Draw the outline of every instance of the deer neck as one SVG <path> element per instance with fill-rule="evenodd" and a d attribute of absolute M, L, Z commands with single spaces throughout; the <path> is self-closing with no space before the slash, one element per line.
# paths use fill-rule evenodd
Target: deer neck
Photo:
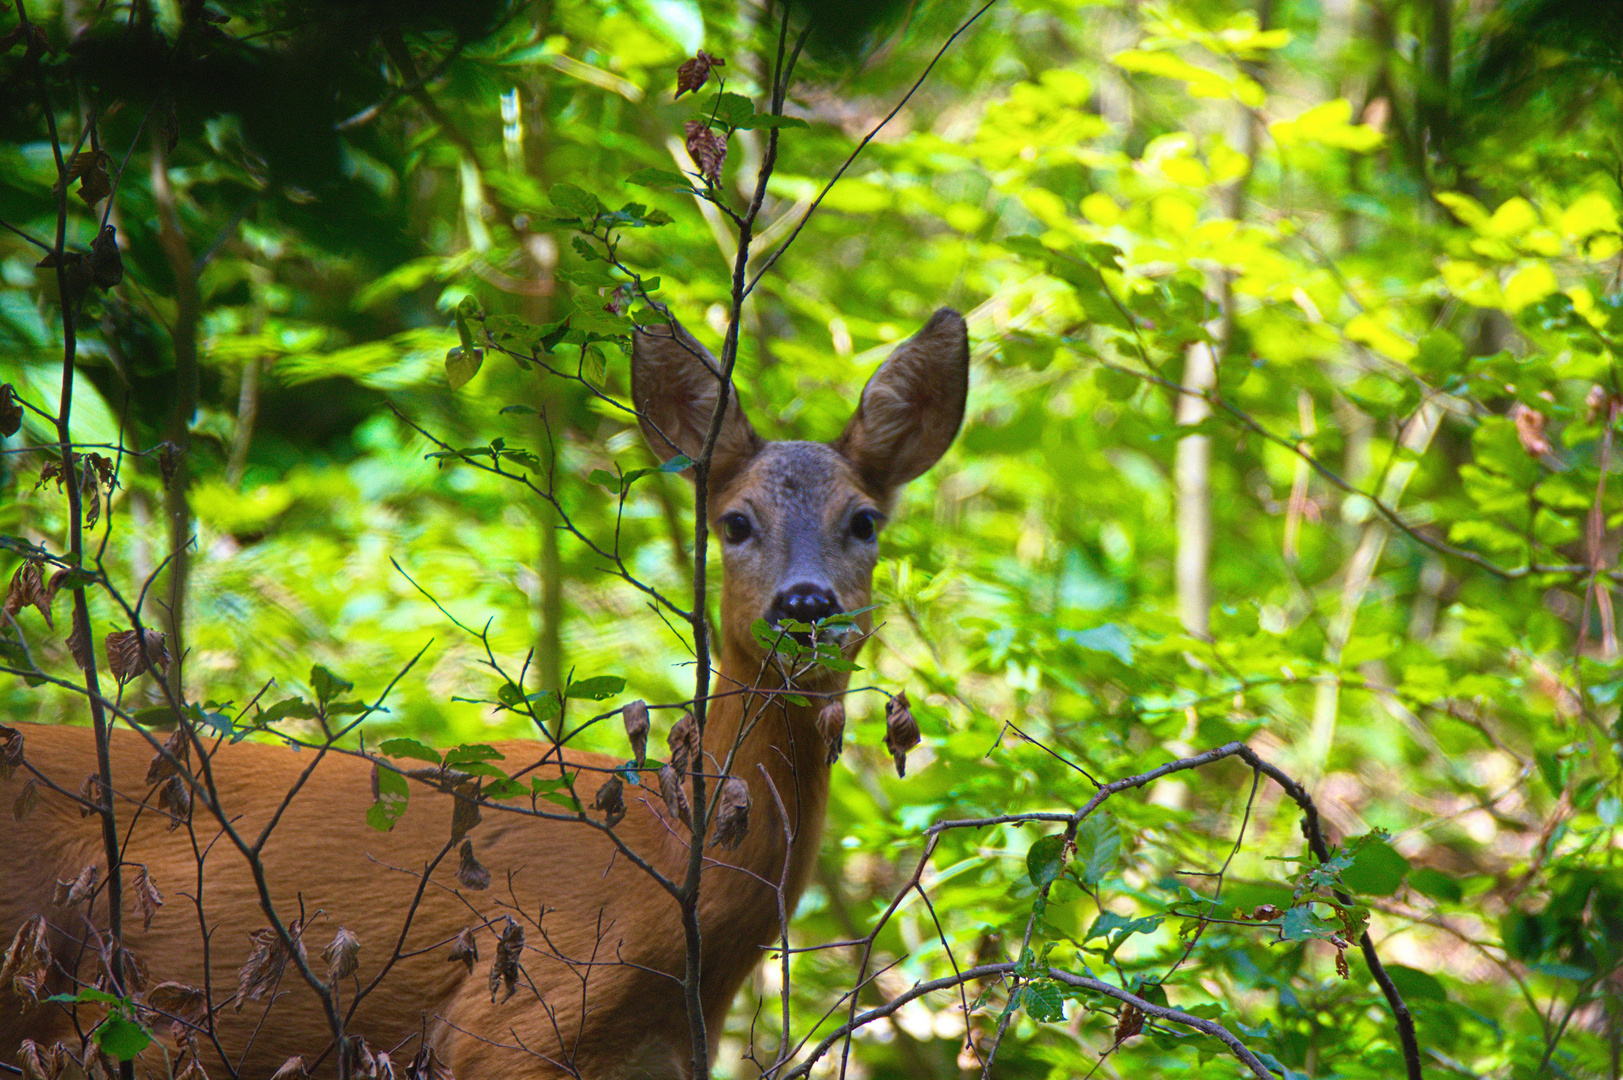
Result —
<path fill-rule="evenodd" d="M 786 688 L 781 677 L 727 650 L 723 655 L 705 730 L 706 768 L 714 775 L 722 773 L 745 780 L 751 791 L 748 832 L 735 851 L 712 847 L 706 854 L 737 871 L 722 871 L 717 883 L 726 893 L 729 880 L 748 894 L 767 893 L 772 937 L 778 933 L 778 916 L 775 889 L 782 886 L 786 909 L 791 915 L 816 861 L 823 829 L 829 782 L 828 747 L 816 723 L 821 708 L 844 692 L 848 675 L 824 672 L 815 684 Z M 788 699 L 793 693 L 808 704 L 798 704 Z"/>

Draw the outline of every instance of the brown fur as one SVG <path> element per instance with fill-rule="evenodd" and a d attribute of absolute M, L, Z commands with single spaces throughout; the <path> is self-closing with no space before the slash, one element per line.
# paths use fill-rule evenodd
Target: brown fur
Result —
<path fill-rule="evenodd" d="M 469 837 L 494 882 L 484 893 L 457 886 L 454 851 L 435 870 L 406 936 L 400 960 L 346 1029 L 405 1061 L 425 1038 L 458 1077 L 682 1078 L 689 1075 L 689 1035 L 681 990 L 684 938 L 677 903 L 589 826 L 488 809 Z M 867 606 L 875 546 L 851 541 L 848 521 L 857 508 L 887 511 L 895 489 L 945 451 L 961 417 L 968 356 L 961 317 L 941 312 L 872 379 L 862 399 L 921 403 L 910 430 L 890 405 L 885 438 L 875 440 L 855 417 L 839 450 L 815 443 L 762 443 L 735 406 L 720 443 L 710 517 L 748 511 L 760 542 L 725 549 L 720 661 L 705 739 L 706 772 L 715 774 L 736 747 L 730 773 L 750 784 L 750 830 L 736 851 L 708 848 L 700 901 L 704 1013 L 712 1051 L 734 994 L 781 934 L 775 885 L 783 876 L 791 913 L 817 856 L 828 790 L 826 747 L 814 724 L 822 698 L 800 707 L 770 692 L 784 687 L 748 628 L 807 565 L 820 568 L 845 611 Z M 147 931 L 126 901 L 127 946 L 151 966 L 151 981 L 210 982 L 220 1043 L 245 1077 L 265 1077 L 292 1054 L 319 1055 L 331 1037 L 317 997 L 290 966 L 274 1001 L 229 1006 L 252 931 L 268 925 L 246 863 L 200 803 L 193 814 L 202 870 L 184 828 L 173 833 L 143 779 L 152 750 L 137 732 L 118 731 L 112 745 L 120 828 L 130 831 L 125 877 L 144 865 L 167 899 Z M 416 784 L 409 810 L 390 833 L 369 829 L 370 761 L 329 752 L 287 807 L 262 854 L 271 897 L 283 922 L 310 915 L 304 939 L 314 971 L 324 976 L 321 950 L 341 926 L 361 939 L 359 982 L 367 984 L 393 950 L 425 866 L 449 838 L 451 797 Z M 0 945 L 28 918 L 43 913 L 53 927 L 54 993 L 95 975 L 84 908 L 53 905 L 54 883 L 105 863 L 97 818 L 82 818 L 74 798 L 41 788 L 39 805 L 24 821 L 0 828 Z M 639 334 L 633 365 L 637 405 L 679 449 L 697 458 L 715 386 L 691 350 L 666 336 Z M 223 809 L 242 836 L 254 838 L 314 757 L 274 745 L 221 747 L 211 765 Z M 627 815 L 615 830 L 628 847 L 676 882 L 684 878 L 689 835 L 661 803 L 650 772 L 644 787 L 626 787 Z M 494 1005 L 487 980 L 496 940 L 490 929 L 477 931 L 480 959 L 472 972 L 446 958 L 458 931 L 513 915 L 527 935 L 518 994 Z M 27 765 L 70 792 L 95 770 L 94 744 L 87 729 L 23 725 Z M 27 1003 L 0 986 L 0 1061 L 11 1062 L 22 1040 L 76 1042 L 71 1016 L 59 1005 Z M 621 759 L 570 752 L 586 801 Z M 545 743 L 498 743 L 509 772 L 540 759 Z M 795 685 L 813 695 L 843 693 L 846 677 L 818 669 Z M 29 771 L 0 784 L 0 806 L 10 807 Z M 789 842 L 765 777 L 787 808 Z M 338 984 L 345 1009 L 356 983 Z M 669 723 L 657 717 L 655 747 Z M 142 1067 L 162 1068 L 152 1051 Z"/>

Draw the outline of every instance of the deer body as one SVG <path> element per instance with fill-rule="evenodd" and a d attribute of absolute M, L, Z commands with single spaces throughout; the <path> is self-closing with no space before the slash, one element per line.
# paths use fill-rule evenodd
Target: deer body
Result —
<path fill-rule="evenodd" d="M 679 903 L 590 824 L 531 816 L 528 799 L 488 808 L 467 837 L 493 881 L 481 892 L 458 884 L 454 849 L 422 884 L 425 869 L 448 845 L 454 796 L 420 785 L 392 832 L 376 832 L 364 821 L 373 798 L 370 760 L 329 751 L 287 804 L 262 850 L 269 895 L 284 925 L 305 914 L 303 941 L 312 971 L 326 979 L 322 950 L 341 926 L 360 938 L 359 971 L 334 983 L 341 1014 L 401 944 L 397 961 L 345 1025 L 402 1067 L 425 1043 L 462 1080 L 511 1077 L 688 1078 L 692 1054 L 682 986 L 686 950 Z M 708 845 L 697 906 L 702 946 L 701 1002 L 712 1053 L 734 994 L 783 933 L 778 901 L 792 914 L 817 856 L 828 792 L 829 748 L 815 722 L 821 705 L 845 691 L 846 675 L 822 669 L 791 673 L 749 633 L 756 619 L 806 621 L 867 607 L 876 549 L 872 538 L 898 487 L 929 467 L 951 442 L 962 414 L 968 355 L 962 318 L 942 311 L 877 372 L 843 437 L 832 444 L 763 442 L 731 402 L 715 446 L 708 511 L 725 563 L 718 663 L 701 754 L 711 792 L 724 774 L 749 784 L 751 825 L 735 850 Z M 249 866 L 198 798 L 192 818 L 201 858 L 184 826 L 174 831 L 144 778 L 153 751 L 141 734 L 118 730 L 113 737 L 114 790 L 127 880 L 143 866 L 166 898 L 147 930 L 125 896 L 125 945 L 150 968 L 150 983 L 173 981 L 210 990 L 214 1037 L 197 1034 L 209 1075 L 263 1079 L 296 1053 L 314 1061 L 332 1039 L 319 999 L 290 963 L 272 995 L 231 1005 L 252 932 L 269 925 Z M 106 931 L 104 892 L 91 907 L 54 904 L 55 883 L 106 863 L 98 818 L 82 816 L 73 792 L 97 767 L 88 729 L 22 725 L 26 766 L 0 785 L 0 804 L 9 807 L 30 775 L 49 778 L 31 815 L 0 828 L 0 948 L 26 920 L 43 915 L 50 926 L 51 971 L 41 997 L 95 981 L 98 932 Z M 638 333 L 633 359 L 633 396 L 655 453 L 699 456 L 716 402 L 715 361 L 678 327 L 666 333 Z M 313 760 L 315 752 L 246 743 L 219 749 L 209 763 L 222 814 L 252 843 Z M 673 882 L 684 880 L 690 851 L 689 829 L 663 802 L 652 771 L 644 771 L 614 832 L 627 848 Z M 21 1042 L 80 1044 L 72 1015 L 61 1005 L 31 1001 L 0 985 L 0 1063 L 12 1064 Z M 491 989 L 496 935 L 509 916 L 525 929 L 516 994 Z M 584 803 L 624 758 L 564 751 Z M 509 773 L 543 757 L 547 743 L 497 743 Z M 480 953 L 472 967 L 448 959 L 451 943 L 471 925 Z M 161 1076 L 162 1060 L 149 1050 L 136 1070 Z M 537 772 L 557 775 L 556 753 Z M 811 703 L 787 701 L 787 688 Z"/>

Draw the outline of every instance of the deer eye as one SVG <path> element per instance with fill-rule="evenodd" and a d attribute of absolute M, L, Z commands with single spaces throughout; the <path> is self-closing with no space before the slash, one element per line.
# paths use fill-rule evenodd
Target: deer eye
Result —
<path fill-rule="evenodd" d="M 720 522 L 724 539 L 729 544 L 740 544 L 752 535 L 752 526 L 749 520 L 744 514 L 737 512 L 731 512 L 721 517 Z"/>
<path fill-rule="evenodd" d="M 881 516 L 870 510 L 859 510 L 852 518 L 850 525 L 851 535 L 859 541 L 873 541 L 876 537 Z"/>

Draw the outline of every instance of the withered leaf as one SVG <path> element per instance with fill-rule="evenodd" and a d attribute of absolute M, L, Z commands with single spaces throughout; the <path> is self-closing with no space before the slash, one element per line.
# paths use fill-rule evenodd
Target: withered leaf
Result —
<path fill-rule="evenodd" d="M 9 383 L 0 383 L 0 436 L 14 435 L 20 428 L 24 413 L 23 407 L 13 385 Z"/>
<path fill-rule="evenodd" d="M 57 906 L 68 907 L 88 899 L 94 894 L 99 875 L 99 866 L 94 864 L 84 867 L 73 881 L 57 881 L 53 902 Z"/>
<path fill-rule="evenodd" d="M 137 911 L 142 917 L 144 930 L 149 930 L 153 919 L 157 911 L 164 903 L 163 897 L 150 876 L 148 869 L 145 865 L 138 867 L 131 884 Z"/>
<path fill-rule="evenodd" d="M 1512 406 L 1510 413 L 1520 442 L 1525 452 L 1534 457 L 1539 457 L 1551 452 L 1551 446 L 1545 434 L 1546 415 L 1519 402 Z"/>
<path fill-rule="evenodd" d="M 92 243 L 90 262 L 91 279 L 100 289 L 109 290 L 121 282 L 124 272 L 122 260 L 116 239 L 116 228 L 106 224 Z"/>
<path fill-rule="evenodd" d="M 736 849 L 747 834 L 749 826 L 749 813 L 751 806 L 751 794 L 748 784 L 739 777 L 729 777 L 722 783 L 718 801 L 712 845 L 719 845 L 732 850 Z"/>
<path fill-rule="evenodd" d="M 670 765 L 675 771 L 678 778 L 685 776 L 690 766 L 698 761 L 699 745 L 699 733 L 696 721 L 690 713 L 684 713 L 682 718 L 672 729 L 667 738 L 670 757 Z"/>
<path fill-rule="evenodd" d="M 87 669 L 93 662 L 92 643 L 87 620 L 81 613 L 81 609 L 76 605 L 73 612 L 72 631 L 66 642 L 76 663 L 81 670 Z"/>
<path fill-rule="evenodd" d="M 362 1037 L 354 1036 L 347 1040 L 347 1051 L 351 1064 L 350 1073 L 351 1077 L 376 1078 L 376 1058 Z"/>
<path fill-rule="evenodd" d="M 259 1000 L 265 993 L 274 991 L 292 955 L 274 928 L 266 927 L 250 933 L 251 954 L 238 971 L 238 987 L 233 999 L 234 1009 L 240 1012 L 247 1000 Z M 294 920 L 288 927 L 288 933 L 302 957 L 304 953 L 302 938 L 302 920 Z"/>
<path fill-rule="evenodd" d="M 15 820 L 21 822 L 30 815 L 37 805 L 38 801 L 38 793 L 36 780 L 30 777 L 22 787 L 13 803 L 12 811 Z"/>
<path fill-rule="evenodd" d="M 826 763 L 832 765 L 840 756 L 843 750 L 843 742 L 846 723 L 846 716 L 843 701 L 837 700 L 829 703 L 820 711 L 816 722 L 818 730 L 827 745 Z"/>
<path fill-rule="evenodd" d="M 618 776 L 612 776 L 599 788 L 594 801 L 594 808 L 604 811 L 606 823 L 611 828 L 616 825 L 624 818 L 626 811 L 623 795 L 624 785 Z"/>
<path fill-rule="evenodd" d="M 174 1075 L 174 1080 L 210 1080 L 197 1057 L 195 1052 L 187 1053 L 186 1058 L 187 1063 L 184 1069 Z"/>
<path fill-rule="evenodd" d="M 490 872 L 476 860 L 471 840 L 463 839 L 460 851 L 460 863 L 456 879 L 465 887 L 476 890 L 483 890 L 489 887 L 491 880 Z"/>
<path fill-rule="evenodd" d="M 678 84 L 675 97 L 680 98 L 684 92 L 699 90 L 707 81 L 712 67 L 724 67 L 726 62 L 720 58 L 712 56 L 700 49 L 694 56 L 681 64 L 678 70 Z"/>
<path fill-rule="evenodd" d="M 360 946 L 359 937 L 341 926 L 322 954 L 328 965 L 328 981 L 336 981 L 354 974 L 358 969 L 358 953 Z"/>
<path fill-rule="evenodd" d="M 31 605 L 39 610 L 48 627 L 54 628 L 51 613 L 51 605 L 56 590 L 44 581 L 42 564 L 34 560 L 24 561 L 14 574 L 9 587 L 4 607 L 5 613 L 14 617 L 23 607 Z"/>
<path fill-rule="evenodd" d="M 725 136 L 709 128 L 704 121 L 690 120 L 685 123 L 685 143 L 688 153 L 710 186 L 718 186 L 721 181 L 721 171 L 727 157 L 727 144 Z"/>
<path fill-rule="evenodd" d="M 679 819 L 691 829 L 691 816 L 688 799 L 681 780 L 671 765 L 665 764 L 658 772 L 658 780 L 661 796 L 671 815 Z"/>
<path fill-rule="evenodd" d="M 111 632 L 104 639 L 111 675 L 120 683 L 125 683 L 147 670 L 149 659 L 162 673 L 166 673 L 169 662 L 164 633 L 150 629 L 140 631 L 130 629 Z M 145 656 L 142 647 L 143 635 L 145 640 Z"/>
<path fill-rule="evenodd" d="M 646 757 L 646 750 L 650 728 L 650 720 L 647 704 L 639 698 L 623 707 L 622 713 L 626 734 L 632 749 L 637 769 L 642 767 Z"/>
<path fill-rule="evenodd" d="M 424 1046 L 411 1060 L 404 1075 L 406 1080 L 455 1080 L 448 1066 L 439 1060 L 432 1047 Z"/>
<path fill-rule="evenodd" d="M 451 831 L 451 842 L 455 843 L 462 839 L 481 819 L 478 801 L 481 787 L 477 781 L 468 781 L 456 787 L 453 794 L 453 805 Z"/>
<path fill-rule="evenodd" d="M 515 994 L 518 975 L 518 965 L 524 943 L 524 932 L 521 925 L 508 916 L 499 935 L 496 951 L 489 977 L 489 985 L 492 1003 L 496 1002 L 497 993 L 505 986 L 504 1002 Z"/>
<path fill-rule="evenodd" d="M 450 962 L 463 962 L 467 965 L 468 973 L 472 972 L 474 963 L 478 958 L 478 951 L 473 926 L 462 928 L 452 944 L 448 958 Z"/>
<path fill-rule="evenodd" d="M 1130 1003 L 1125 1003 L 1118 1016 L 1118 1021 L 1115 1032 L 1115 1040 L 1118 1044 L 1142 1032 L 1145 1021 L 1145 1015 L 1139 1007 Z"/>
<path fill-rule="evenodd" d="M 302 1055 L 296 1055 L 287 1059 L 271 1076 L 271 1080 L 291 1080 L 295 1077 L 301 1077 L 309 1075 L 305 1059 Z"/>
<path fill-rule="evenodd" d="M 170 816 L 169 831 L 173 831 L 190 818 L 192 803 L 192 793 L 184 778 L 178 774 L 171 777 L 160 789 L 158 795 L 158 807 L 167 810 Z"/>
<path fill-rule="evenodd" d="M 145 1003 L 148 1008 L 162 1014 L 172 1027 L 181 1028 L 199 1023 L 208 1011 L 208 999 L 204 991 L 198 987 L 174 981 L 165 981 L 154 986 L 146 993 Z"/>
<path fill-rule="evenodd" d="M 85 818 L 96 812 L 96 807 L 101 804 L 100 793 L 101 789 L 98 775 L 93 773 L 86 777 L 79 790 L 78 795 L 80 800 L 79 807 L 81 818 Z"/>
<path fill-rule="evenodd" d="M 23 762 L 24 737 L 20 731 L 0 723 L 0 781 L 9 780 L 16 770 Z"/>
<path fill-rule="evenodd" d="M 155 785 L 177 775 L 177 770 L 171 759 L 185 765 L 189 755 L 189 743 L 184 726 L 177 726 L 175 731 L 170 734 L 163 744 L 163 752 L 155 753 L 148 770 L 145 781 L 148 785 Z"/>
<path fill-rule="evenodd" d="M 921 739 L 918 725 L 910 709 L 905 691 L 900 691 L 887 703 L 885 746 L 892 754 L 898 776 L 905 777 L 907 752 L 918 745 Z"/>
<path fill-rule="evenodd" d="M 23 923 L 14 936 L 0 962 L 0 985 L 10 984 L 15 994 L 23 998 L 36 1000 L 46 977 L 50 961 L 47 924 L 44 915 L 37 915 Z"/>
<path fill-rule="evenodd" d="M 101 954 L 102 970 L 96 982 L 97 987 L 108 992 L 115 992 L 115 985 L 120 985 L 128 992 L 139 992 L 144 990 L 150 980 L 150 970 L 144 959 L 127 948 L 103 949 Z M 118 972 L 117 979 L 112 978 L 114 969 Z"/>
<path fill-rule="evenodd" d="M 44 1052 L 37 1042 L 24 1038 L 16 1054 L 16 1060 L 22 1071 L 23 1080 L 55 1080 L 61 1070 L 47 1065 Z"/>
<path fill-rule="evenodd" d="M 371 1071 L 367 1074 L 377 1080 L 396 1080 L 396 1074 L 390 1054 L 384 1051 L 378 1051 L 373 1056 Z"/>

